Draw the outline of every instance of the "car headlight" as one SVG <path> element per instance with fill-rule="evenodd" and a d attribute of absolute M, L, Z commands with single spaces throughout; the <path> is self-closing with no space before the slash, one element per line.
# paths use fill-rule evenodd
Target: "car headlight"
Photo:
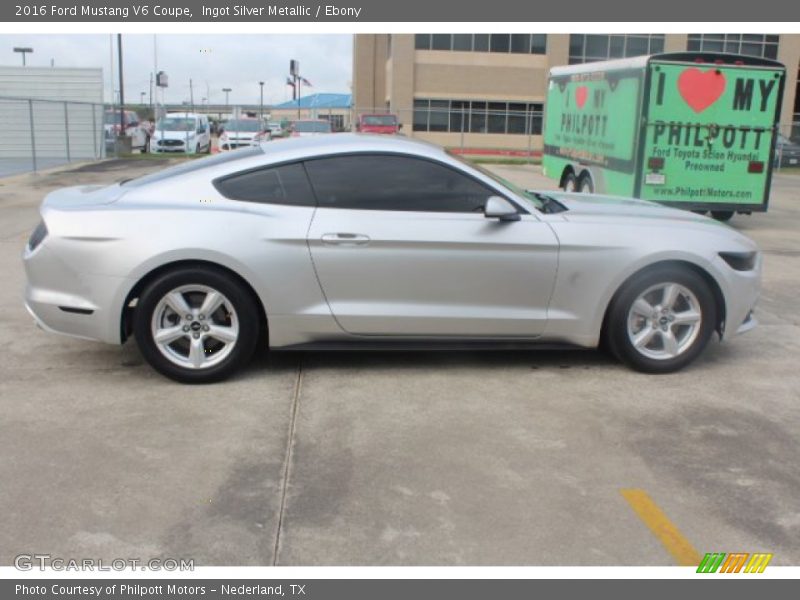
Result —
<path fill-rule="evenodd" d="M 731 268 L 737 271 L 750 271 L 754 269 L 757 263 L 758 251 L 750 251 L 748 252 L 720 252 L 719 255 Z"/>
<path fill-rule="evenodd" d="M 46 237 L 48 233 L 48 231 L 44 221 L 40 221 L 40 223 L 36 227 L 29 238 L 28 245 L 29 250 L 32 251 L 36 249 Z"/>

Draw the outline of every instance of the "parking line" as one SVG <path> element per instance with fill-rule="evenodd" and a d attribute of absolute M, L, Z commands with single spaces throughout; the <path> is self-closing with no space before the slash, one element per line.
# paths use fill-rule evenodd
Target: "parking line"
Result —
<path fill-rule="evenodd" d="M 644 490 L 638 489 L 621 489 L 620 493 L 627 501 L 638 516 L 673 557 L 679 565 L 696 567 L 701 561 L 701 555 Z"/>

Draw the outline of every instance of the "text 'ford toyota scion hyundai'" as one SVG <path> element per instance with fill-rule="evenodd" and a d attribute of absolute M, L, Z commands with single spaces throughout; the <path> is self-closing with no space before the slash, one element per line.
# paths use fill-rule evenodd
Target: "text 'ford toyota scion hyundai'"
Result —
<path fill-rule="evenodd" d="M 45 330 L 116 344 L 134 336 L 145 358 L 162 374 L 186 383 L 222 380 L 249 359 L 261 339 L 273 349 L 326 349 L 403 347 L 529 346 L 544 342 L 596 347 L 603 338 L 617 357 L 638 370 L 657 373 L 678 370 L 698 356 L 716 330 L 721 336 L 747 330 L 756 323 L 751 313 L 759 292 L 761 259 L 755 243 L 727 226 L 695 214 L 639 200 L 559 192 L 538 193 L 520 189 L 431 145 L 391 136 L 341 134 L 264 144 L 195 161 L 115 185 L 66 188 L 49 194 L 41 206 L 41 218 L 23 254 L 27 275 L 26 306 Z"/>

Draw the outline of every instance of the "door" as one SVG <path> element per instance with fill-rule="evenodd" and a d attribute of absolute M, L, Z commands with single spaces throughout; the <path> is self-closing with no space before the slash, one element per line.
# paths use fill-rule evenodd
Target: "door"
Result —
<path fill-rule="evenodd" d="M 739 64 L 694 63 L 678 64 L 654 62 L 650 68 L 651 88 L 649 96 L 641 180 L 641 198 L 692 208 L 728 210 L 764 210 L 767 202 L 770 167 L 784 75 L 783 68 L 753 68 Z"/>
<path fill-rule="evenodd" d="M 374 154 L 325 158 L 304 163 L 319 203 L 307 237 L 317 275 L 330 307 L 340 326 L 349 333 L 367 335 L 499 337 L 518 338 L 536 337 L 544 331 L 547 315 L 547 307 L 556 274 L 557 242 L 549 226 L 530 214 L 523 214 L 517 222 L 488 219 L 483 214 L 483 205 L 496 191 L 461 170 L 435 162 L 409 156 Z"/>

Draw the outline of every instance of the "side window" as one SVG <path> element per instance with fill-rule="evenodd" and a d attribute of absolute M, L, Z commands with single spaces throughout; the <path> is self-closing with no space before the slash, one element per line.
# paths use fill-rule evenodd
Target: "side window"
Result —
<path fill-rule="evenodd" d="M 251 202 L 270 204 L 309 206 L 315 206 L 315 199 L 302 164 L 297 163 L 282 166 L 251 171 L 231 175 L 216 181 L 215 186 L 222 195 L 230 199 Z"/>
<path fill-rule="evenodd" d="M 496 194 L 491 189 L 454 169 L 429 161 L 411 157 L 391 155 L 360 155 L 324 158 L 306 162 L 306 167 L 320 207 L 396 211 L 453 212 L 463 213 L 481 212 L 489 196 Z"/>

